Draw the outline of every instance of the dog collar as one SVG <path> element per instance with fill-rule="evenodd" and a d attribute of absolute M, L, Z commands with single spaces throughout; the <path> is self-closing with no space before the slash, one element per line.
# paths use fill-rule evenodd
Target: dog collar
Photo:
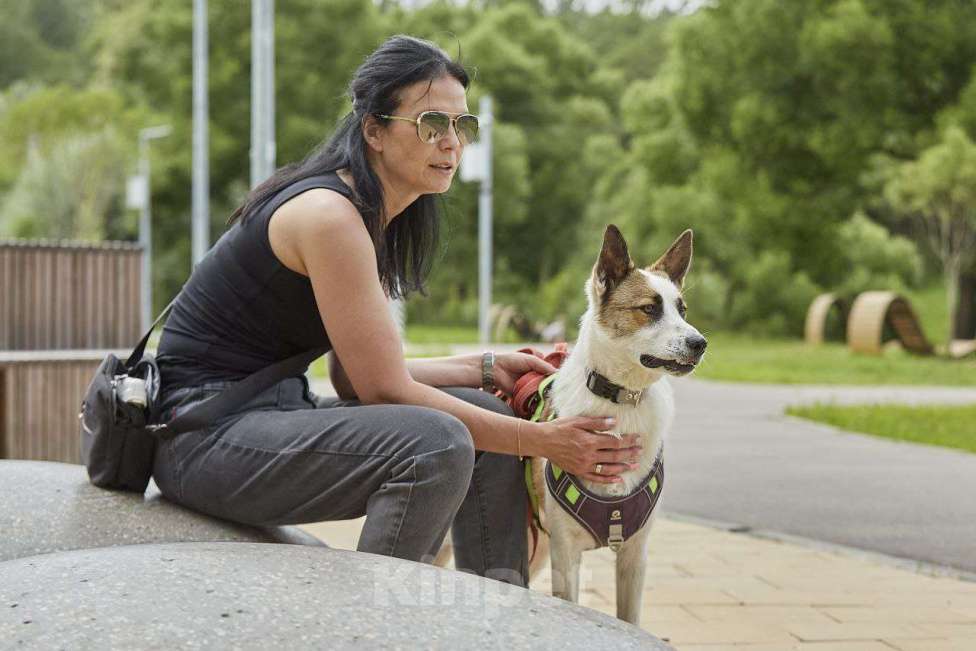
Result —
<path fill-rule="evenodd" d="M 613 382 L 596 371 L 591 369 L 587 376 L 586 385 L 593 394 L 619 404 L 631 404 L 635 406 L 639 405 L 644 390 L 631 390 Z"/>

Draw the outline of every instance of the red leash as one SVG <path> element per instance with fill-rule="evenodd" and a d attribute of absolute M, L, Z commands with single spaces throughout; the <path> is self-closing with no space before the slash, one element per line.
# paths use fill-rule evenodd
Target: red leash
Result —
<path fill-rule="evenodd" d="M 517 417 L 529 420 L 537 408 L 539 400 L 538 391 L 539 384 L 548 376 L 536 371 L 527 371 L 516 380 L 512 397 L 499 392 L 495 394 L 504 399 L 512 408 Z M 539 358 L 559 369 L 569 353 L 565 342 L 555 343 L 555 350 L 546 356 L 530 348 L 521 348 L 518 352 L 532 354 Z"/>

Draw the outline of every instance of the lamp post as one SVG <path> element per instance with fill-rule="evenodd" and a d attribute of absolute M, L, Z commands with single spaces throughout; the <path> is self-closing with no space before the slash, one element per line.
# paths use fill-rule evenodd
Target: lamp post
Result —
<path fill-rule="evenodd" d="M 208 43 L 207 0 L 194 0 L 193 39 L 193 102 L 192 215 L 192 263 L 191 268 L 201 261 L 209 247 L 210 220 L 209 215 L 209 166 L 208 143 Z"/>
<path fill-rule="evenodd" d="M 255 187 L 268 178 L 274 171 L 276 155 L 274 72 L 274 0 L 252 0 L 252 26 L 251 30 L 252 48 L 251 89 L 251 148 L 250 152 L 251 166 L 251 188 Z"/>
<path fill-rule="evenodd" d="M 461 165 L 460 172 L 463 181 L 480 181 L 479 202 L 479 235 L 478 239 L 479 259 L 479 342 L 484 345 L 490 342 L 490 328 L 489 315 L 492 291 L 492 209 L 493 190 L 492 167 L 492 131 L 493 119 L 492 98 L 486 95 L 480 99 L 479 111 L 480 132 L 478 142 L 467 146 Z"/>
<path fill-rule="evenodd" d="M 139 241 L 143 248 L 142 267 L 141 316 L 142 330 L 146 330 L 151 322 L 152 299 L 151 262 L 152 241 L 151 228 L 150 173 L 149 141 L 169 136 L 172 130 L 170 124 L 140 129 L 138 142 L 139 148 L 138 175 L 129 179 L 127 195 L 127 205 L 140 209 L 139 234 Z"/>

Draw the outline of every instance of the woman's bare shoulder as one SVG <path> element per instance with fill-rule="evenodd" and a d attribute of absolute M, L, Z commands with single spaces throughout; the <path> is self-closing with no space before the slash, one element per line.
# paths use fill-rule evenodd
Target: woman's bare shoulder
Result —
<path fill-rule="evenodd" d="M 273 252 L 285 266 L 302 275 L 308 275 L 302 252 L 310 242 L 323 243 L 349 243 L 348 238 L 358 239 L 362 236 L 369 238 L 360 213 L 348 198 L 337 192 L 324 188 L 312 188 L 294 197 L 282 204 L 269 219 L 268 236 Z"/>

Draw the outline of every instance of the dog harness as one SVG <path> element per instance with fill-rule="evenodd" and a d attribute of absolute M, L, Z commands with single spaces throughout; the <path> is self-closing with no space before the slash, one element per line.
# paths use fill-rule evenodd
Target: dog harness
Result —
<path fill-rule="evenodd" d="M 609 546 L 615 553 L 623 543 L 643 527 L 654 510 L 662 491 L 664 478 L 663 460 L 659 455 L 649 472 L 635 490 L 623 497 L 610 497 L 598 495 L 585 488 L 577 477 L 565 471 L 547 460 L 545 471 L 546 484 L 549 491 L 560 505 L 581 525 L 592 535 L 599 546 Z"/>
<path fill-rule="evenodd" d="M 592 535 L 599 546 L 609 546 L 615 553 L 622 544 L 645 525 L 657 504 L 664 482 L 663 458 L 659 456 L 648 473 L 634 491 L 625 496 L 613 497 L 597 495 L 583 486 L 579 478 L 547 461 L 544 474 L 547 488 L 562 508 Z M 545 418 L 548 397 L 557 374 L 543 375 L 533 371 L 525 374 L 518 380 L 512 397 L 508 399 L 516 415 L 534 422 L 544 419 L 553 420 L 558 416 L 552 408 Z M 632 392 L 591 371 L 587 378 L 587 386 L 595 394 L 618 403 L 639 404 L 643 392 Z M 536 528 L 545 531 L 539 519 L 539 496 L 535 494 L 530 464 L 525 464 L 525 476 L 529 497 L 530 526 L 533 530 L 533 539 L 537 540 Z M 555 352 L 543 358 L 558 369 L 568 354 L 565 343 L 557 343 Z M 534 354 L 530 348 L 519 351 Z"/>

